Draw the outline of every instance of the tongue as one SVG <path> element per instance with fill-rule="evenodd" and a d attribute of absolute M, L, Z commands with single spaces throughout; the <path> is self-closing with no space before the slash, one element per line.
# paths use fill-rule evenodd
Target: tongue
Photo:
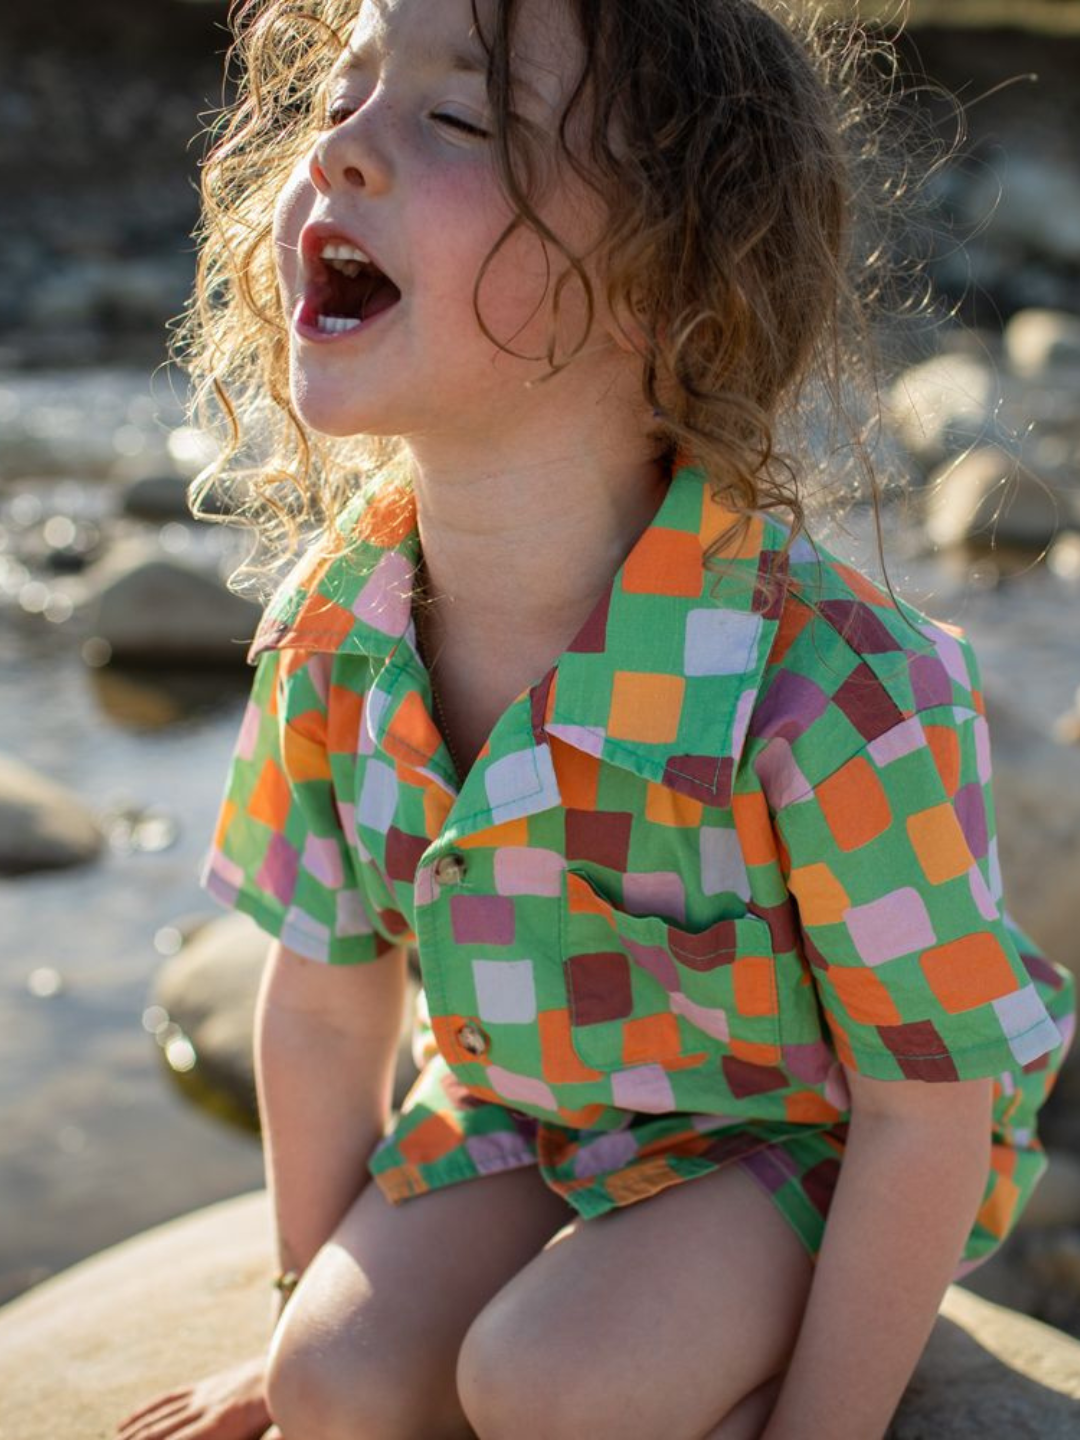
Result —
<path fill-rule="evenodd" d="M 370 278 L 361 295 L 359 315 L 360 320 L 368 320 L 389 308 L 400 299 L 400 290 L 385 276 L 381 274 Z"/>

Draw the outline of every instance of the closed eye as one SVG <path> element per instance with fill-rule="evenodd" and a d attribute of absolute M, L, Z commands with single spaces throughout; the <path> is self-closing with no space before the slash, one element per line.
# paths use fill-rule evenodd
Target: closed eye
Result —
<path fill-rule="evenodd" d="M 326 109 L 324 122 L 325 128 L 333 128 L 346 120 L 353 111 L 348 102 L 343 100 L 334 100 Z"/>
<path fill-rule="evenodd" d="M 433 113 L 432 118 L 437 121 L 461 132 L 477 138 L 490 138 L 490 133 L 481 127 L 465 120 L 461 117 L 443 112 Z"/>

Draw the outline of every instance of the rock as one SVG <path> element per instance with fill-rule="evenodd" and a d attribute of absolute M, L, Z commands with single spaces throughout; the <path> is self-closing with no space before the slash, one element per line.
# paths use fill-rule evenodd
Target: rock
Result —
<path fill-rule="evenodd" d="M 1080 978 L 1080 930 L 1076 918 L 1076 888 L 1080 867 L 1080 749 L 1057 744 L 996 687 L 987 685 L 987 704 L 994 768 L 994 794 L 1005 893 L 1009 909 L 1019 923 L 1052 959 L 1069 967 Z"/>
<path fill-rule="evenodd" d="M 994 247 L 1000 251 L 1017 253 L 1025 258 L 1037 256 L 1058 264 L 1075 265 L 1080 255 L 1080 178 L 1075 165 L 1027 147 L 1020 141 L 1009 145 L 1007 175 L 990 163 L 972 170 L 965 206 L 970 219 L 984 225 L 992 224 Z"/>
<path fill-rule="evenodd" d="M 0 874 L 14 875 L 87 863 L 99 854 L 103 846 L 103 837 L 95 819 L 75 795 L 7 755 L 0 754 Z"/>
<path fill-rule="evenodd" d="M 996 549 L 1002 547 L 1041 551 L 1051 543 L 1071 509 L 1051 484 L 1022 464 L 1018 458 L 996 445 L 985 445 L 972 450 L 934 472 L 927 485 L 926 530 L 931 541 L 945 548 L 964 546 L 976 549 Z"/>
<path fill-rule="evenodd" d="M 158 972 L 151 1001 L 167 1012 L 170 1021 L 190 1043 L 195 1055 L 192 1069 L 176 1071 L 177 1081 L 196 1101 L 224 1117 L 253 1129 L 258 1122 L 253 1063 L 254 1004 L 267 957 L 268 936 L 243 914 L 229 914 L 206 923 Z M 412 995 L 400 1043 L 393 1101 L 398 1106 L 417 1072 L 410 1053 Z"/>
<path fill-rule="evenodd" d="M 267 1196 L 259 1192 L 212 1206 L 117 1245 L 30 1290 L 0 1310 L 0 1385 L 4 1393 L 3 1440 L 111 1440 L 125 1415 L 165 1390 L 234 1364 L 266 1348 L 269 1335 L 273 1240 Z"/>
<path fill-rule="evenodd" d="M 1054 723 L 1053 732 L 1056 740 L 1060 743 L 1068 745 L 1080 745 L 1080 687 L 1074 695 L 1072 707 L 1056 719 Z M 1080 551 L 1080 536 L 1076 536 L 1078 551 Z"/>
<path fill-rule="evenodd" d="M 31 290 L 26 307 L 26 319 L 33 328 L 65 328 L 91 324 L 134 330 L 149 323 L 164 323 L 182 309 L 191 286 L 191 264 L 187 257 L 167 255 L 135 259 L 127 258 L 69 259 L 65 267 L 41 277 Z"/>
<path fill-rule="evenodd" d="M 1070 1225 L 1080 1227 L 1080 1158 L 1066 1151 L 1048 1148 L 1049 1167 L 1037 1186 L 1017 1225 L 1018 1231 Z"/>
<path fill-rule="evenodd" d="M 90 591 L 88 622 L 92 636 L 107 643 L 111 658 L 163 666 L 191 664 L 242 665 L 262 612 L 257 605 L 228 591 L 215 573 L 197 569 L 161 552 L 150 542 L 134 541 L 116 548 L 88 576 Z"/>
<path fill-rule="evenodd" d="M 123 514 L 135 518 L 156 522 L 172 520 L 191 520 L 187 499 L 187 483 L 175 475 L 144 475 L 126 486 L 121 496 L 120 507 Z"/>
<path fill-rule="evenodd" d="M 1075 585 L 1080 582 L 1080 534 L 1073 532 L 1066 532 L 1058 536 L 1052 546 L 1045 562 L 1052 573 L 1068 583 Z"/>
<path fill-rule="evenodd" d="M 929 467 L 971 444 L 996 438 L 993 415 L 999 395 L 999 379 L 989 359 L 975 354 L 947 352 L 908 368 L 894 383 L 885 399 L 885 412 L 892 427 L 912 455 Z"/>
<path fill-rule="evenodd" d="M 17 479 L 26 475 L 92 478 L 111 474 L 122 457 L 137 457 L 142 470 L 169 465 L 165 428 L 182 419 L 182 382 L 169 371 L 152 380 L 147 371 L 129 364 L 83 370 L 60 369 L 0 375 L 0 420 L 3 442 L 0 446 L 0 479 Z"/>
<path fill-rule="evenodd" d="M 1017 313 L 1010 319 L 1003 332 L 1005 354 L 1015 374 L 1027 377 L 1041 377 L 1054 368 L 1080 369 L 1080 317 L 1065 312 L 1043 309 L 1027 309 Z"/>
<path fill-rule="evenodd" d="M 928 1344 L 888 1432 L 888 1440 L 973 1440 L 977 1437 L 1000 1437 L 1006 1440 L 1069 1440 L 1080 1430 L 1080 1342 L 1043 1323 L 983 1300 L 958 1286 L 950 1286 Z"/>
<path fill-rule="evenodd" d="M 207 1207 L 117 1245 L 30 1290 L 0 1310 L 0 1391 L 4 1396 L 4 1440 L 107 1440 L 127 1415 L 160 1394 L 265 1351 L 269 1341 L 270 1285 L 274 1264 L 270 1209 L 266 1192 L 259 1191 Z M 891 1440 L 1072 1440 L 1080 1423 L 1080 1343 L 1053 1328 L 992 1304 L 955 1285 L 947 1292 L 928 1345 L 889 1430 Z M 62 1357 L 62 1383 L 58 1383 L 57 1357 Z"/>

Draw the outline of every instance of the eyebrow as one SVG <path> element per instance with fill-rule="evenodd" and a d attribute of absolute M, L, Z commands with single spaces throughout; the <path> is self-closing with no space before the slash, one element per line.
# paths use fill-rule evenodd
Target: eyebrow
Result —
<path fill-rule="evenodd" d="M 422 51 L 421 61 L 433 69 L 443 64 L 453 74 L 478 75 L 486 79 L 488 66 L 486 57 L 473 49 L 431 50 Z M 371 52 L 371 47 L 364 46 L 357 49 L 346 48 L 332 68 L 328 77 L 332 80 L 361 67 Z M 547 103 L 547 97 L 528 79 L 520 75 L 515 77 L 515 84 L 526 90 L 542 103 Z"/>

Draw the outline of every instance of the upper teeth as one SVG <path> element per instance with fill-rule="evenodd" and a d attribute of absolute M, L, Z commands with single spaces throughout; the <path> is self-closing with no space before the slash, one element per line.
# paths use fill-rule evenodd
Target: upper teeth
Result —
<path fill-rule="evenodd" d="M 320 253 L 323 261 L 341 270 L 348 275 L 355 277 L 362 265 L 371 264 L 370 258 L 358 247 L 349 243 L 332 242 L 325 245 Z"/>

